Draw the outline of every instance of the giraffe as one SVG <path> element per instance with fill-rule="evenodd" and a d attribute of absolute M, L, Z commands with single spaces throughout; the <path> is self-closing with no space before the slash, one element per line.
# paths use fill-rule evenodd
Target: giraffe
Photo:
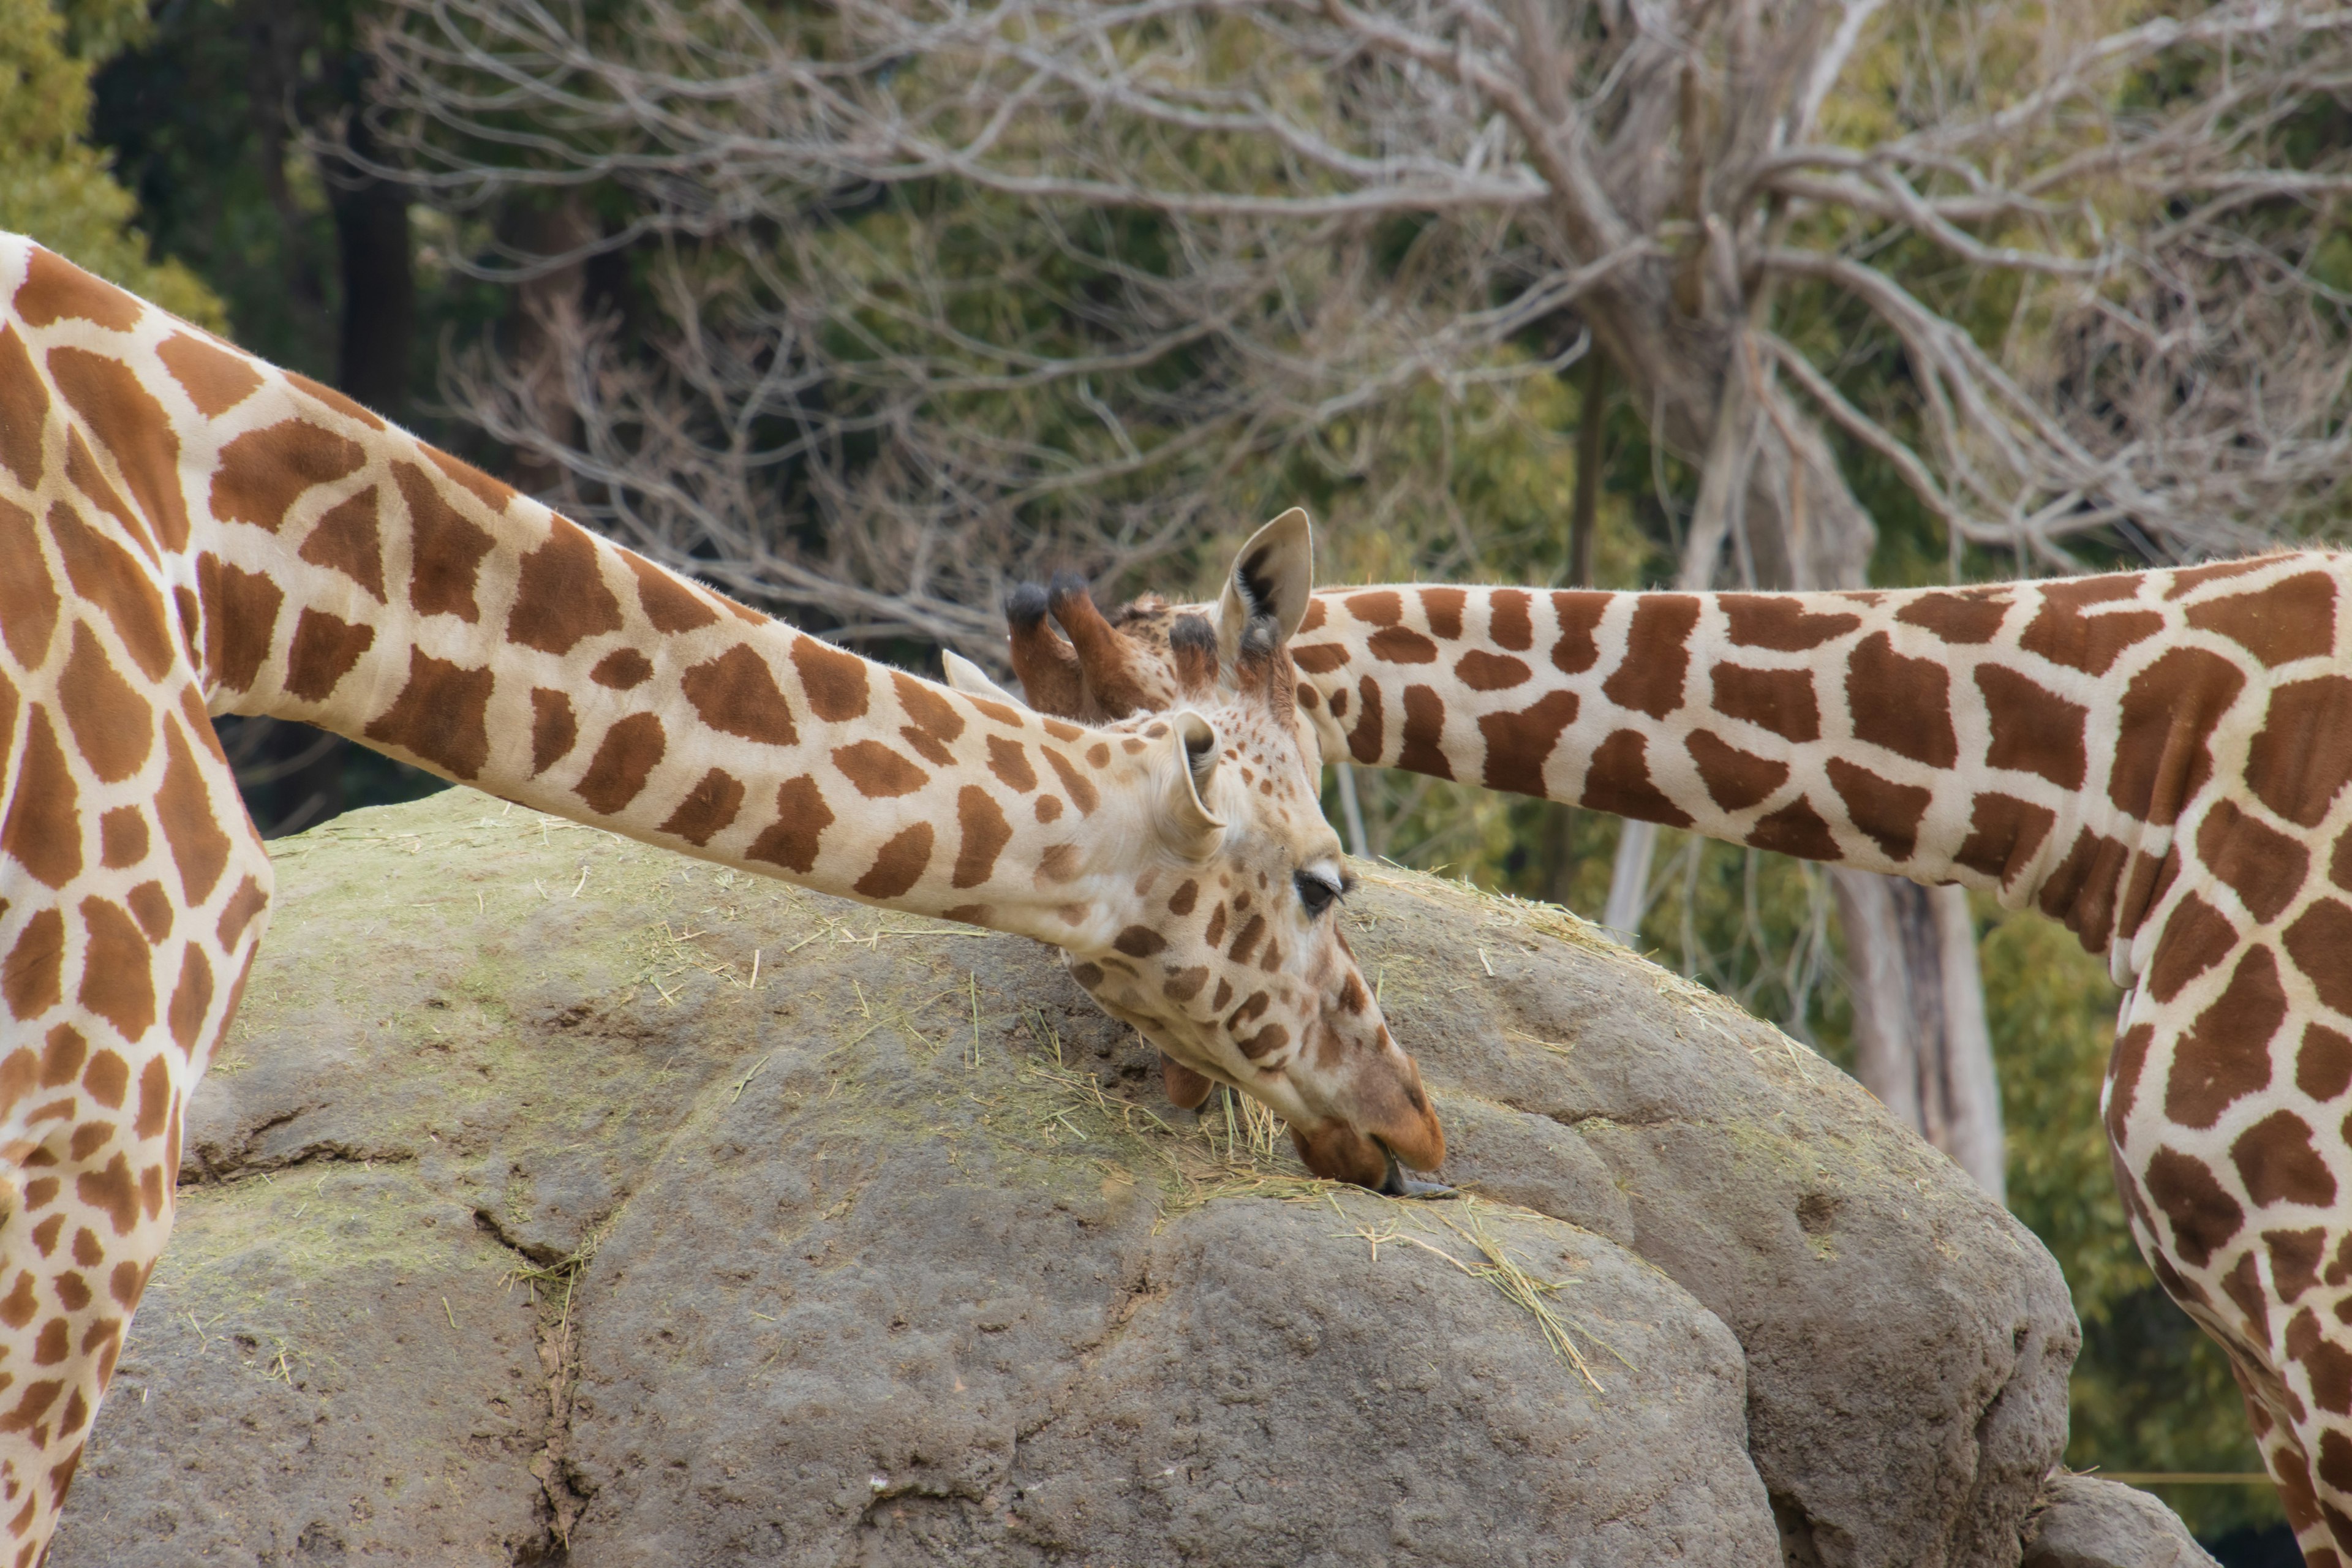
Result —
<path fill-rule="evenodd" d="M 1078 980 L 1163 1050 L 1171 1093 L 1196 1104 L 1219 1082 L 1255 1095 L 1286 1120 L 1311 1171 L 1394 1191 L 1443 1161 L 1444 1137 L 1413 1065 L 1382 1022 L 1330 910 L 1346 889 L 1338 840 L 1314 805 L 1313 757 L 1299 751 L 1285 629 L 1261 616 L 1235 640 L 1234 693 L 1196 681 L 1188 706 L 1090 729 L 880 667 L 761 616 L 598 538 L 314 383 L 264 363 L 14 237 L 0 241 L 0 1563 L 26 1568 L 44 1552 L 137 1301 L 171 1224 L 184 1106 L 229 1023 L 268 916 L 271 868 L 209 722 L 223 711 L 298 718 L 513 801 L 711 860 L 887 907 L 1026 934 L 1060 947 Z"/>
<path fill-rule="evenodd" d="M 1588 806 L 1795 856 L 1981 890 L 2063 921 L 2126 989 L 2101 1103 L 2116 1180 L 2135 1237 L 2160 1283 L 2229 1355 L 2266 1460 L 2310 1568 L 2352 1568 L 2352 556 L 2304 551 L 2180 569 L 1952 589 L 1776 595 L 1566 592 L 1419 584 L 1309 591 L 1311 552 L 1305 513 L 1294 510 L 1251 538 L 1212 617 L 1269 614 L 1293 628 L 1297 712 L 1324 754 Z M 1165 628 L 1191 612 L 1152 598 L 1106 617 L 1069 582 L 1010 601 L 1014 667 L 1040 709 L 1129 716 L 1164 708 L 1179 691 Z"/>

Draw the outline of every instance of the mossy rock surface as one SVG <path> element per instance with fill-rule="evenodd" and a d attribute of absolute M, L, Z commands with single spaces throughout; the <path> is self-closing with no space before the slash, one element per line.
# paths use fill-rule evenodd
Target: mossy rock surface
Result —
<path fill-rule="evenodd" d="M 54 1563 L 2016 1563 L 2021 1520 L 2062 1446 L 2074 1327 L 2059 1272 L 2032 1237 L 1804 1047 L 1544 910 L 1373 866 L 1348 906 L 1352 942 L 1439 1100 L 1467 1202 L 1405 1205 L 1312 1181 L 1245 1116 L 1177 1114 L 1159 1098 L 1155 1055 L 1092 1006 L 1043 946 L 865 908 L 710 867 L 456 790 L 280 842 L 277 911 L 235 1031 L 191 1109 L 176 1236 L 152 1281 L 71 1500 Z"/>

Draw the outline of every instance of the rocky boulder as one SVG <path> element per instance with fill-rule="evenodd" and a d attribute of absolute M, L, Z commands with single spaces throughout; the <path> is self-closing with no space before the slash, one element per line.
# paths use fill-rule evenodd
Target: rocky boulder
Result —
<path fill-rule="evenodd" d="M 1548 910 L 1370 866 L 1346 917 L 1391 1019 L 1438 1097 L 1465 1201 L 1405 1204 L 1309 1181 L 1248 1108 L 1180 1115 L 1159 1098 L 1155 1056 L 1083 998 L 1049 949 L 878 911 L 668 855 L 457 790 L 280 842 L 278 909 L 236 1028 L 191 1109 L 178 1219 L 86 1457 L 53 1563 L 1089 1563 L 2017 1564 L 2021 1524 L 2062 1446 L 2075 1327 L 2057 1268 L 2030 1235 L 1811 1051 Z"/>

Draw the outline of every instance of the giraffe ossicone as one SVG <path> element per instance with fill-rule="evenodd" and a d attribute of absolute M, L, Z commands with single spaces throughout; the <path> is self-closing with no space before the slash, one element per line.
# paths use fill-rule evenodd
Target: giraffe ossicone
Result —
<path fill-rule="evenodd" d="M 1218 606 L 1055 605 L 1053 618 L 1013 616 L 1012 658 L 1034 705 L 1135 721 L 1173 701 L 1185 656 L 1168 628 L 1236 603 L 1295 621 L 1296 704 L 1321 754 L 1588 806 L 1803 858 L 1977 889 L 2063 921 L 2126 988 L 2102 1105 L 2119 1190 L 2135 1237 L 2162 1285 L 2229 1354 L 2266 1459 L 2311 1568 L 2352 1568 L 2352 556 L 2302 551 L 2170 570 L 1947 589 L 1793 594 L 1632 594 L 1398 584 L 1304 592 L 1310 568 L 1303 514 L 1287 514 L 1246 543 Z"/>
<path fill-rule="evenodd" d="M 1227 1082 L 1287 1119 L 1310 1169 L 1376 1186 L 1443 1161 L 1444 1138 L 1412 1061 L 1389 1034 L 1318 889 L 1336 873 L 1338 843 L 1314 807 L 1312 759 L 1286 742 L 1295 672 L 1278 639 L 1253 642 L 1254 679 L 1196 691 L 1188 710 L 1103 728 L 1044 717 L 995 693 L 964 694 L 870 662 L 781 625 L 596 537 L 321 386 L 264 363 L 14 237 L 0 237 L 0 1568 L 29 1568 L 49 1538 L 131 1317 L 170 1225 L 185 1104 L 228 1023 L 268 916 L 270 866 L 209 722 L 224 711 L 299 719 L 511 800 L 698 857 L 885 906 L 1032 935 L 1062 949 L 1080 981 L 1161 1048 L 1183 1093 Z"/>

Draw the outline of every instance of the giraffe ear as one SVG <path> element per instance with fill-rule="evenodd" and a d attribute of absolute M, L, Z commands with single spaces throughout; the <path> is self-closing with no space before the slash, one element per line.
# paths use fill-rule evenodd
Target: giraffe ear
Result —
<path fill-rule="evenodd" d="M 942 650 L 944 684 L 964 695 L 995 700 L 1019 708 L 1027 706 L 997 685 L 974 663 L 951 650 Z"/>
<path fill-rule="evenodd" d="M 1159 762 L 1163 784 L 1160 832 L 1169 847 L 1189 860 L 1205 859 L 1218 846 L 1227 825 L 1204 804 L 1218 764 L 1218 735 L 1213 725 L 1199 714 L 1187 709 L 1171 715 L 1169 733 L 1162 741 Z"/>
<path fill-rule="evenodd" d="M 1307 612 L 1313 584 L 1312 536 L 1307 511 L 1295 506 L 1256 531 L 1241 548 L 1220 597 L 1217 615 L 1220 652 L 1229 662 L 1251 620 L 1267 615 L 1275 619 L 1285 641 L 1297 630 Z"/>

